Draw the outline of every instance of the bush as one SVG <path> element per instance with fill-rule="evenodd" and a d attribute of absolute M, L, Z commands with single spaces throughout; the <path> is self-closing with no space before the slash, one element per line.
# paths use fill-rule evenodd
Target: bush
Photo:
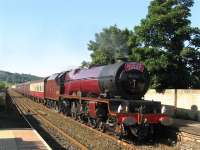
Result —
<path fill-rule="evenodd" d="M 7 88 L 6 87 L 5 83 L 0 81 L 0 90 Z"/>

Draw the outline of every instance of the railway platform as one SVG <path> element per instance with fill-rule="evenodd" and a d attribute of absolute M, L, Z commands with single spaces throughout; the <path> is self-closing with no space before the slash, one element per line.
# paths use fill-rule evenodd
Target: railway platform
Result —
<path fill-rule="evenodd" d="M 6 129 L 0 130 L 0 150 L 49 150 L 51 149 L 38 133 L 33 129 L 29 128 L 17 128 L 15 129 Z"/>
<path fill-rule="evenodd" d="M 30 126 L 27 122 L 22 116 L 17 109 L 11 102 L 9 98 L 7 97 L 5 105 L 5 107 L 0 107 L 0 150 L 49 150 L 51 149 L 48 145 L 43 139 L 37 132 L 36 130 L 30 127 Z"/>
<path fill-rule="evenodd" d="M 184 132 L 198 136 L 200 136 L 200 122 L 188 120 L 178 119 L 174 119 L 174 124 L 172 125 L 180 131 L 180 132 Z"/>

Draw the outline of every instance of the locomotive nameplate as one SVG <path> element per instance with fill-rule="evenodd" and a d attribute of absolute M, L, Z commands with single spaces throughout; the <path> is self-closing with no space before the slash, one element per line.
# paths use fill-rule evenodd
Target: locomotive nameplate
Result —
<path fill-rule="evenodd" d="M 144 70 L 144 65 L 140 63 L 126 63 L 124 66 L 124 68 L 126 72 L 132 70 L 139 70 L 137 71 L 143 72 Z"/>

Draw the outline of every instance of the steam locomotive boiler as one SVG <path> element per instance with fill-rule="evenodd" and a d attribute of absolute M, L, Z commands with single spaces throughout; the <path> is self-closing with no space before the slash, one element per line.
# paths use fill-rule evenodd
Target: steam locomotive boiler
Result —
<path fill-rule="evenodd" d="M 149 79 L 148 74 L 143 64 L 135 62 L 122 62 L 118 63 L 112 64 L 104 66 L 94 67 L 93 67 L 89 69 L 77 69 L 67 73 L 66 75 L 65 82 L 65 94 L 68 95 L 77 94 L 77 92 L 81 92 L 82 95 L 90 97 L 95 97 L 102 96 L 110 98 L 118 97 L 127 99 L 132 100 L 139 100 L 146 92 L 148 88 L 149 83 Z"/>

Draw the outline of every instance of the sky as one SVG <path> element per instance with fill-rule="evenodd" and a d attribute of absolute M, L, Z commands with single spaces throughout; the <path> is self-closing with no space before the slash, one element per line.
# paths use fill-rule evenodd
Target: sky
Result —
<path fill-rule="evenodd" d="M 133 29 L 134 26 L 139 24 L 141 19 L 145 18 L 150 0 L 72 0 L 0 0 L 0 70 L 3 70 L 12 72 L 32 74 L 44 77 L 54 73 L 59 72 L 80 66 L 80 65 L 83 60 L 90 61 L 90 51 L 88 51 L 87 46 L 88 42 L 95 39 L 95 33 L 101 32 L 103 28 L 116 24 L 120 28 L 125 29 L 123 28 Z M 200 20 L 199 16 L 200 6 L 200 0 L 195 0 L 195 3 L 191 10 L 192 15 L 191 18 L 192 26 L 200 27 Z"/>

